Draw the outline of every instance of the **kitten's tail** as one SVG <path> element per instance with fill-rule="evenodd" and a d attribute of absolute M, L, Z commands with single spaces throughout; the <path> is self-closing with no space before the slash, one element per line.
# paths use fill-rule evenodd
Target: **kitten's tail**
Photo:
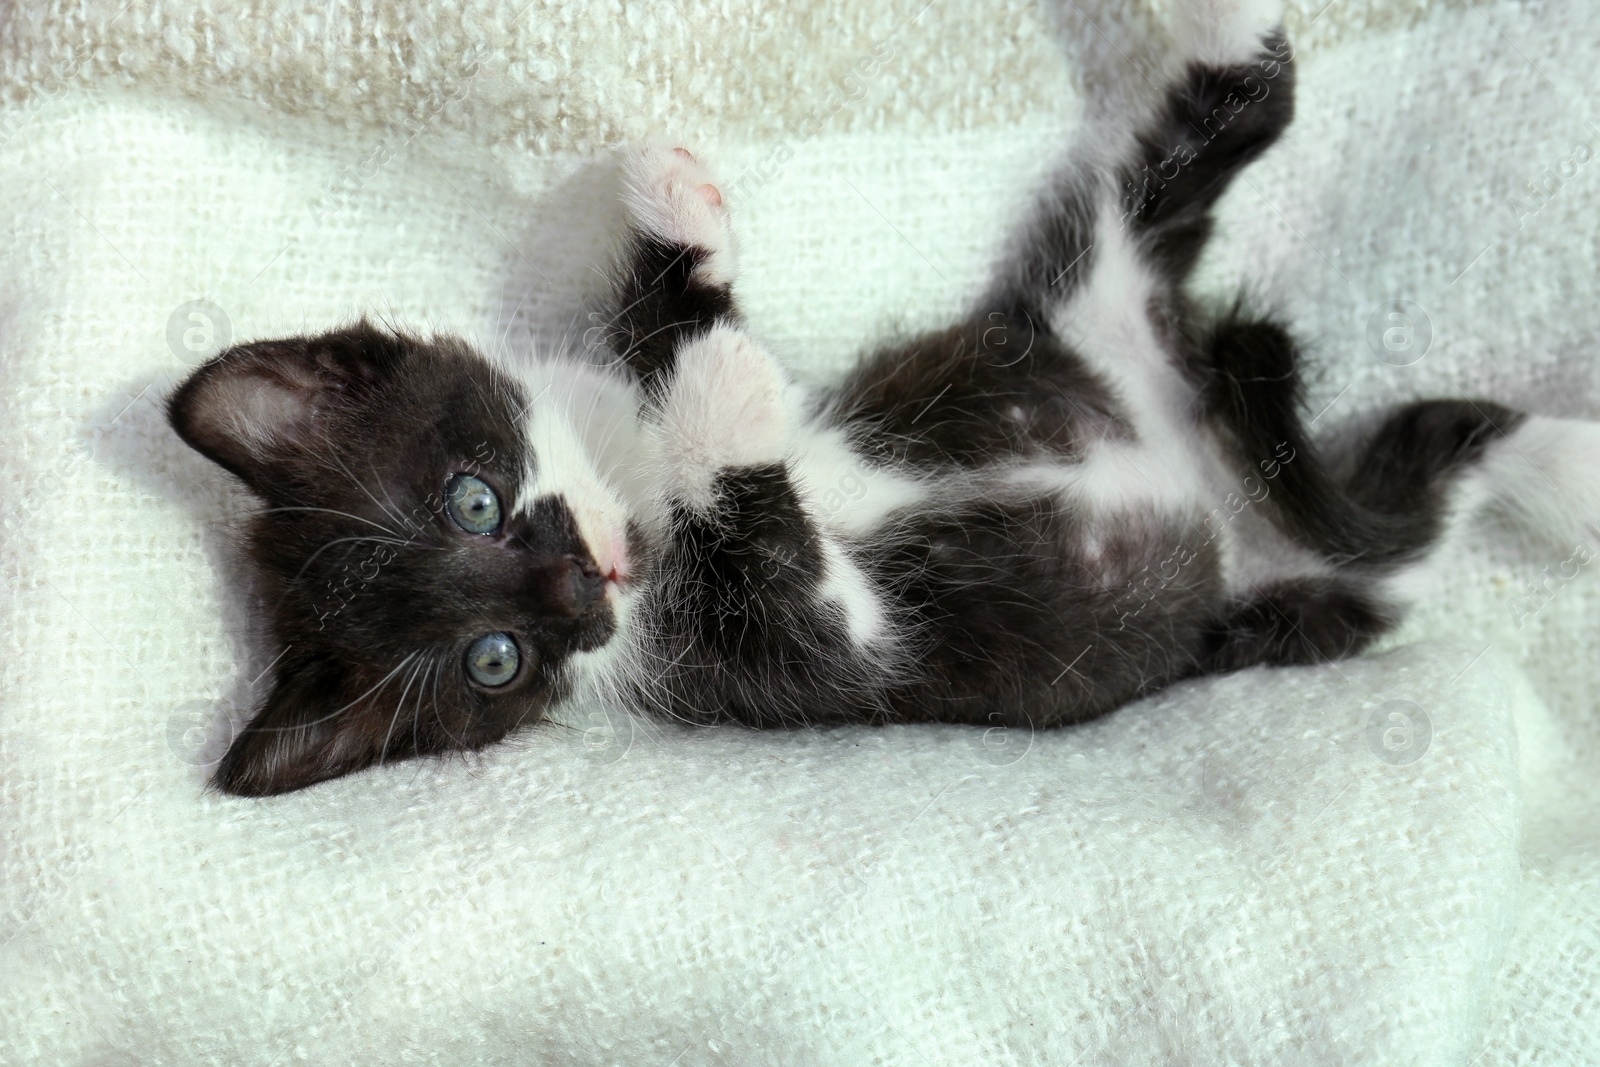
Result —
<path fill-rule="evenodd" d="M 1365 505 L 1401 515 L 1431 509 L 1435 514 L 1433 536 L 1423 552 L 1492 512 L 1508 519 L 1551 547 L 1571 550 L 1581 542 L 1600 542 L 1600 422 L 1523 414 L 1485 400 L 1458 399 L 1413 402 L 1388 417 L 1364 448 L 1351 473 L 1350 490 Z"/>
<path fill-rule="evenodd" d="M 1409 555 L 1422 555 L 1492 511 L 1508 519 L 1551 546 L 1572 548 L 1577 542 L 1596 539 L 1600 512 L 1600 424 L 1586 421 L 1528 415 L 1485 400 L 1463 399 L 1418 401 L 1390 414 L 1359 452 L 1346 482 L 1351 496 L 1366 509 L 1398 517 L 1417 526 L 1426 537 Z"/>
<path fill-rule="evenodd" d="M 1301 397 L 1293 342 L 1280 326 L 1233 312 L 1214 327 L 1209 344 L 1213 378 L 1206 398 L 1248 456 L 1294 456 L 1282 468 L 1274 494 L 1282 524 L 1302 543 L 1341 565 L 1399 570 L 1418 563 L 1486 512 L 1497 511 L 1555 547 L 1573 548 L 1584 541 L 1600 545 L 1600 423 L 1527 415 L 1490 401 L 1463 397 L 1412 402 L 1387 415 L 1370 435 L 1333 468 L 1323 461 L 1300 417 Z"/>
<path fill-rule="evenodd" d="M 1600 423 L 1520 414 L 1487 401 L 1462 399 L 1413 402 L 1389 417 L 1358 454 L 1349 485 L 1352 495 L 1367 505 L 1414 521 L 1427 539 L 1396 566 L 1381 568 L 1383 598 L 1401 607 L 1432 596 L 1454 576 L 1448 570 L 1453 556 L 1440 550 L 1490 517 L 1507 519 L 1528 534 L 1552 563 L 1546 572 L 1559 572 L 1558 582 L 1570 579 L 1600 552 Z M 1519 601 L 1526 613 L 1536 601 Z"/>

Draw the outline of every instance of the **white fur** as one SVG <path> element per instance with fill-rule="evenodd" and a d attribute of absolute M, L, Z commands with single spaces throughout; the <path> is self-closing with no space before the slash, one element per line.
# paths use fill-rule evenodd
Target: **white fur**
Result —
<path fill-rule="evenodd" d="M 530 399 L 522 421 L 530 450 L 519 494 L 509 509 L 511 514 L 528 514 L 539 500 L 552 496 L 561 499 L 573 516 L 580 535 L 601 572 L 626 577 L 631 569 L 626 548 L 626 524 L 632 509 L 645 494 L 631 482 L 639 443 L 636 418 L 637 402 L 634 389 L 607 372 L 571 359 L 557 358 L 509 368 L 521 381 Z"/>
<path fill-rule="evenodd" d="M 637 694 L 651 692 L 650 679 L 643 674 L 645 658 L 640 654 L 642 634 L 638 631 L 637 614 L 641 597 L 625 589 L 613 597 L 612 604 L 617 626 L 616 637 L 591 651 L 573 653 L 565 664 L 566 680 L 572 687 L 566 700 L 551 709 L 551 719 L 582 728 L 583 722 L 572 713 L 596 709 L 619 710 L 628 706 Z"/>
<path fill-rule="evenodd" d="M 894 512 L 926 500 L 931 487 L 912 473 L 869 464 L 850 447 L 848 436 L 841 430 L 808 424 L 797 429 L 790 461 L 791 477 L 812 518 L 825 529 L 849 536 L 862 536 L 878 528 Z"/>
<path fill-rule="evenodd" d="M 1260 50 L 1263 37 L 1283 23 L 1284 0 L 1184 0 L 1177 8 L 1175 30 L 1178 60 L 1182 62 L 1195 61 L 1212 65 L 1225 65 L 1250 62 Z"/>
<path fill-rule="evenodd" d="M 863 646 L 883 640 L 890 634 L 890 622 L 876 587 L 859 566 L 846 555 L 839 545 L 830 538 L 823 537 L 822 545 L 825 561 L 824 574 L 817 590 L 819 602 L 834 608 L 854 645 Z"/>
<path fill-rule="evenodd" d="M 1228 521 L 1218 539 L 1222 552 L 1222 576 L 1225 590 L 1229 596 L 1239 599 L 1249 599 L 1276 582 L 1295 578 L 1332 576 L 1336 570 L 1323 556 L 1300 545 L 1277 525 L 1270 510 L 1273 506 L 1265 496 L 1258 500 L 1246 497 L 1250 502 Z M 1258 478 L 1258 484 L 1265 486 L 1269 496 L 1274 484 Z"/>
<path fill-rule="evenodd" d="M 1115 505 L 1128 496 L 1176 503 L 1195 494 L 1206 480 L 1200 457 L 1209 451 L 1198 427 L 1196 390 L 1179 374 L 1173 358 L 1155 334 L 1146 309 L 1158 283 L 1117 221 L 1113 206 L 1103 203 L 1097 218 L 1092 266 L 1066 302 L 1052 311 L 1051 326 L 1113 390 L 1124 405 L 1136 437 L 1132 442 L 1108 437 L 1094 446 L 1082 469 L 1074 472 L 1086 496 L 1097 504 Z"/>
<path fill-rule="evenodd" d="M 1207 461 L 1216 447 L 1196 418 L 1197 395 L 1178 371 L 1173 358 L 1154 333 L 1146 308 L 1157 283 L 1107 206 L 1103 206 L 1097 218 L 1092 266 L 1065 302 L 1052 310 L 1050 325 L 1111 388 L 1123 406 L 1133 437 L 1112 434 L 1090 444 L 1080 464 L 1032 464 L 1019 468 L 1012 477 L 1028 483 L 1053 482 L 1093 513 L 1122 513 L 1141 508 L 1183 513 L 1195 511 L 1211 496 L 1221 497 L 1224 482 Z"/>
<path fill-rule="evenodd" d="M 1020 465 L 1008 475 L 1013 484 L 1055 488 L 1096 516 L 1156 517 L 1179 524 L 1188 545 L 1210 544 L 1217 552 L 1222 583 L 1231 596 L 1250 596 L 1261 586 L 1281 578 L 1329 572 L 1319 558 L 1295 545 L 1266 515 L 1273 480 L 1264 478 L 1258 464 L 1276 457 L 1254 457 L 1247 466 L 1230 459 L 1211 428 L 1199 419 L 1199 396 L 1155 333 L 1146 309 L 1158 283 L 1108 205 L 1102 204 L 1096 223 L 1093 260 L 1080 283 L 1051 314 L 1051 326 L 1115 392 L 1133 432 L 1131 437 L 1112 434 L 1090 444 L 1081 462 L 1070 465 L 1042 461 Z"/>
<path fill-rule="evenodd" d="M 624 200 L 639 230 L 670 243 L 699 249 L 708 255 L 695 272 L 697 279 L 711 286 L 731 285 L 735 271 L 728 215 L 706 169 L 682 150 L 655 144 L 626 157 L 624 164 Z"/>
<path fill-rule="evenodd" d="M 782 372 L 769 353 L 736 328 L 720 324 L 677 350 L 677 365 L 660 417 L 660 449 L 669 490 L 674 497 L 698 509 L 712 504 L 712 484 L 719 470 L 783 460 L 787 450 L 789 418 L 784 404 L 785 382 Z"/>

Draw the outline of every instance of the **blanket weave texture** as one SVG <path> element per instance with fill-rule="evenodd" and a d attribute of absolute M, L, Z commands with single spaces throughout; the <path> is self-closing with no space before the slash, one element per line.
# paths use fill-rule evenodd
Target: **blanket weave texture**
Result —
<path fill-rule="evenodd" d="M 204 792 L 209 768 L 249 713 L 274 654 L 233 534 L 251 502 L 166 428 L 161 401 L 172 385 L 225 343 L 331 327 L 363 314 L 524 354 L 574 342 L 619 226 L 613 145 L 663 135 L 690 147 L 718 173 L 732 209 L 751 328 L 804 378 L 835 375 L 872 341 L 947 321 L 977 292 L 1008 231 L 1085 118 L 1139 96 L 1162 54 L 1167 10 L 1151 3 L 900 0 L 384 3 L 60 1 L 0 7 L 0 761 L 0 1064 L 951 1064 L 1591 1065 L 1600 1063 L 1600 729 L 1600 538 L 1557 551 L 1491 528 L 1452 548 L 1436 590 L 1380 651 L 1316 668 L 1248 671 L 1178 686 L 1085 727 L 1056 733 L 923 727 L 758 734 L 587 712 L 468 759 L 401 763 L 267 801 Z M 1413 395 L 1485 395 L 1535 412 L 1599 418 L 1600 9 L 1579 0 L 1305 0 L 1287 16 L 1301 72 L 1295 125 L 1228 193 L 1196 290 L 1225 300 L 1241 290 L 1294 323 L 1317 369 L 1308 402 L 1321 434 Z"/>

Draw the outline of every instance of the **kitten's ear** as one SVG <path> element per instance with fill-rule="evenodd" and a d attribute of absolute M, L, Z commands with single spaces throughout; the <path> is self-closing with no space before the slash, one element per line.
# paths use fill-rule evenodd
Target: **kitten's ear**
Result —
<path fill-rule="evenodd" d="M 373 740 L 371 709 L 350 694 L 363 692 L 345 669 L 327 660 L 317 659 L 284 665 L 278 673 L 274 690 L 246 728 L 235 738 L 213 774 L 213 785 L 221 791 L 244 796 L 266 796 L 298 790 L 366 767 L 376 760 L 378 752 Z"/>
<path fill-rule="evenodd" d="M 205 364 L 175 391 L 168 403 L 168 421 L 186 442 L 260 492 L 273 483 L 284 462 L 318 449 L 376 386 L 394 373 L 406 351 L 398 339 L 363 323 L 351 328 L 313 337 L 298 337 L 234 346 Z"/>

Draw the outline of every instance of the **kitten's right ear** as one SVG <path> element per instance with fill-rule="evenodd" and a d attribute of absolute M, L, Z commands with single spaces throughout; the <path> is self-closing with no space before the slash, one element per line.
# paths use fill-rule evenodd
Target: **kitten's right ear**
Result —
<path fill-rule="evenodd" d="M 363 323 L 349 329 L 312 337 L 297 337 L 234 346 L 205 364 L 175 391 L 168 403 L 168 420 L 183 440 L 260 492 L 272 483 L 285 462 L 322 446 L 376 384 L 391 375 L 402 359 L 404 349 L 397 339 Z"/>
<path fill-rule="evenodd" d="M 213 785 L 223 792 L 243 796 L 268 796 L 297 790 L 365 768 L 379 757 L 373 734 L 377 720 L 388 721 L 388 716 L 374 717 L 371 708 L 349 694 L 365 685 L 338 665 L 320 658 L 307 658 L 281 666 L 272 692 L 246 728 L 234 739 L 213 774 Z"/>

